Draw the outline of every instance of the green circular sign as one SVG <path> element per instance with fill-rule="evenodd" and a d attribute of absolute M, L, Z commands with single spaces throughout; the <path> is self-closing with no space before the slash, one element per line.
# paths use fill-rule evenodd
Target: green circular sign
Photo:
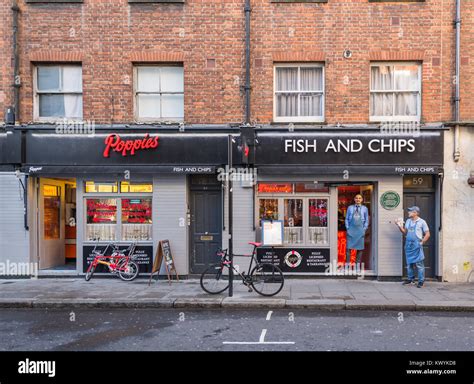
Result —
<path fill-rule="evenodd" d="M 400 203 L 400 196 L 397 192 L 393 191 L 388 191 L 384 193 L 383 193 L 381 197 L 380 198 L 380 203 L 384 209 L 388 210 L 392 210 L 396 208 L 397 208 Z"/>

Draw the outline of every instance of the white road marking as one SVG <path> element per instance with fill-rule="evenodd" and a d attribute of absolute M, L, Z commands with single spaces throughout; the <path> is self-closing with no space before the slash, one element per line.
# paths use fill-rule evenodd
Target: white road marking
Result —
<path fill-rule="evenodd" d="M 269 311 L 267 315 L 266 319 L 268 322 L 271 318 L 273 311 Z"/>
<path fill-rule="evenodd" d="M 277 345 L 281 344 L 286 345 L 292 345 L 296 343 L 294 342 L 273 342 L 265 341 L 264 342 L 267 331 L 267 329 L 263 329 L 258 342 L 241 342 L 235 341 L 237 342 L 224 341 L 223 344 L 232 345 Z"/>

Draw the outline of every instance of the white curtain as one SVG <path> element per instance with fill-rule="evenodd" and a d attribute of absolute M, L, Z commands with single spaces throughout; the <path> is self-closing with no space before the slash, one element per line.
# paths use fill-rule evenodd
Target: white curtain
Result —
<path fill-rule="evenodd" d="M 69 95 L 65 94 L 67 95 L 64 95 L 64 116 L 70 118 L 77 118 L 82 119 L 82 113 L 83 109 L 82 100 L 82 95 L 77 95 L 73 94 Z"/>
<path fill-rule="evenodd" d="M 371 67 L 371 91 L 388 91 L 386 92 L 372 92 L 370 98 L 371 116 L 417 116 L 418 112 L 418 107 L 420 87 L 419 70 L 418 65 L 382 65 Z"/>
<path fill-rule="evenodd" d="M 393 116 L 393 93 L 371 93 L 371 111 L 372 115 L 377 116 Z"/>
<path fill-rule="evenodd" d="M 152 67 L 148 66 L 142 67 L 137 67 L 137 92 L 160 92 L 160 74 L 159 67 L 156 66 Z"/>
<path fill-rule="evenodd" d="M 66 93 L 69 92 L 82 92 L 82 66 L 65 66 L 61 68 L 63 69 L 62 79 L 62 91 Z"/>
<path fill-rule="evenodd" d="M 377 90 L 381 91 L 386 90 L 393 90 L 393 74 L 392 67 L 385 65 L 379 66 L 371 66 L 371 90 Z"/>
<path fill-rule="evenodd" d="M 284 117 L 309 116 L 322 116 L 323 112 L 323 69 L 319 67 L 300 67 L 300 74 L 298 80 L 298 67 L 292 67 L 286 68 L 280 67 L 276 69 L 277 108 L 277 116 Z M 283 93 L 286 91 L 300 91 L 292 93 Z"/>

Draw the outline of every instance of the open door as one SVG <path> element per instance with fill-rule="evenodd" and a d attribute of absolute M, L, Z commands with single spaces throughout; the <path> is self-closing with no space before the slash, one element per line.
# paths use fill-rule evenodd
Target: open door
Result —
<path fill-rule="evenodd" d="M 38 195 L 38 205 L 39 209 L 38 214 L 39 264 L 39 269 L 47 269 L 65 265 L 65 183 L 57 180 L 49 179 L 40 179 Z"/>

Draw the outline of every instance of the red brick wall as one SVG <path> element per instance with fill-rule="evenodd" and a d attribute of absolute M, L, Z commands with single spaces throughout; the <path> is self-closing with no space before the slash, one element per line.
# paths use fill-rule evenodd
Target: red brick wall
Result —
<path fill-rule="evenodd" d="M 12 10 L 11 12 L 12 1 L 8 0 L 0 0 L 0 20 L 3 20 L 0 24 L 0 122 L 4 121 L 4 115 L 6 107 L 12 104 L 12 91 L 11 84 L 13 83 L 12 50 Z"/>
<path fill-rule="evenodd" d="M 185 122 L 197 124 L 239 122 L 244 118 L 243 95 L 240 89 L 244 79 L 244 0 L 186 0 L 186 4 L 128 4 L 126 0 L 86 0 L 81 4 L 26 4 L 21 0 L 21 72 L 23 84 L 21 91 L 22 122 L 33 121 L 33 100 L 32 83 L 33 63 L 51 60 L 81 61 L 83 66 L 84 118 L 99 123 L 133 122 L 132 62 L 183 61 L 185 72 Z M 273 113 L 273 63 L 290 60 L 324 60 L 326 68 L 326 122 L 331 123 L 367 123 L 369 118 L 369 64 L 371 60 L 384 59 L 405 60 L 423 60 L 422 120 L 426 122 L 448 121 L 452 118 L 454 31 L 452 24 L 454 16 L 454 0 L 428 0 L 423 3 L 370 3 L 366 0 L 333 0 L 320 4 L 279 4 L 264 0 L 251 0 L 252 6 L 252 120 L 259 123 L 271 123 Z M 463 119 L 474 118 L 474 101 L 470 95 L 474 75 L 473 38 L 473 9 L 464 1 L 463 12 L 463 101 L 461 115 Z M 11 59 L 2 57 L 0 71 L 0 106 L 2 113 L 10 98 Z M 0 55 L 9 54 L 11 23 L 1 23 Z M 0 15 L 11 19 L 10 0 L 1 0 Z M 352 58 L 344 60 L 342 53 L 347 48 L 353 52 Z"/>

